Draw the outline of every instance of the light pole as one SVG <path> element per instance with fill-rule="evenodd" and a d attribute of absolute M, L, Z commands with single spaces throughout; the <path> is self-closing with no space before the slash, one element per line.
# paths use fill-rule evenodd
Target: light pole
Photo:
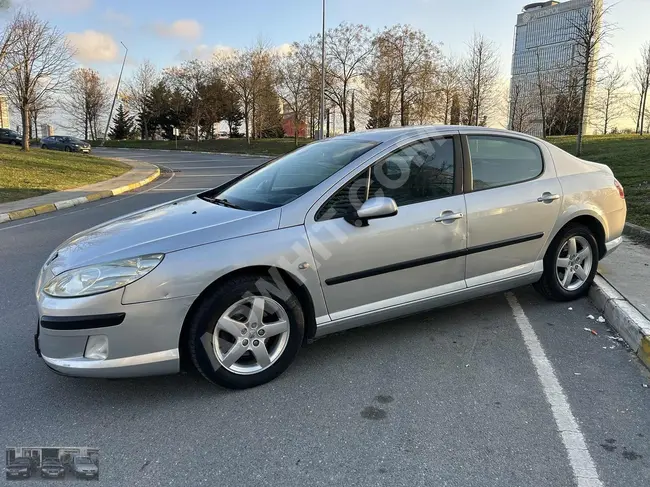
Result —
<path fill-rule="evenodd" d="M 325 8 L 326 0 L 323 0 L 322 5 L 322 25 L 321 68 L 321 89 L 320 112 L 320 119 L 319 140 L 323 140 L 324 136 L 325 105 L 325 96 L 324 92 L 325 88 L 325 12 L 326 12 Z"/>
<path fill-rule="evenodd" d="M 122 41 L 120 41 L 122 45 L 125 49 L 125 53 L 123 61 L 118 79 L 118 81 L 111 108 L 109 114 L 105 130 L 103 139 L 101 144 L 102 148 L 105 144 L 111 120 L 113 111 L 116 101 L 118 94 L 120 84 L 126 59 L 127 59 L 128 49 Z"/>

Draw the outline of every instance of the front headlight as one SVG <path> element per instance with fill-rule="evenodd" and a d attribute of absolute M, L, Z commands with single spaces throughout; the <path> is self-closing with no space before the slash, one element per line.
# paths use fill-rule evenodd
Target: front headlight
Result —
<path fill-rule="evenodd" d="M 52 279 L 45 285 L 43 291 L 47 294 L 54 297 L 80 297 L 109 291 L 123 287 L 139 279 L 149 273 L 162 261 L 164 254 L 153 254 L 101 264 L 82 267 L 63 272 Z"/>

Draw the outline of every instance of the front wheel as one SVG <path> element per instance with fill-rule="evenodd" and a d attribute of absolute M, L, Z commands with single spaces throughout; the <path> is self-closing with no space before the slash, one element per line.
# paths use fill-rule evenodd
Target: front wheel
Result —
<path fill-rule="evenodd" d="M 598 245 L 592 232 L 585 225 L 575 224 L 570 224 L 558 233 L 551 243 L 544 258 L 544 271 L 542 277 L 534 286 L 540 293 L 550 299 L 558 301 L 570 301 L 586 295 L 597 271 L 598 263 Z"/>
<path fill-rule="evenodd" d="M 71 152 L 71 148 L 67 146 L 64 148 L 65 153 L 66 152 Z"/>
<path fill-rule="evenodd" d="M 42 145 L 41 148 L 42 149 L 46 150 L 48 149 L 47 145 Z"/>
<path fill-rule="evenodd" d="M 195 367 L 208 380 L 225 388 L 240 389 L 254 387 L 273 380 L 288 368 L 293 361 L 303 342 L 305 323 L 303 311 L 298 299 L 285 285 L 277 284 L 268 276 L 248 275 L 233 278 L 226 282 L 210 296 L 204 299 L 192 319 L 188 336 L 188 349 Z"/>

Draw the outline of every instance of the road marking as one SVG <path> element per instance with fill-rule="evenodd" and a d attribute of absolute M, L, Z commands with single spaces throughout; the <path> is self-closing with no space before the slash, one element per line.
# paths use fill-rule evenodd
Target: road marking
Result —
<path fill-rule="evenodd" d="M 175 171 L 198 170 L 208 170 L 213 168 L 216 169 L 228 169 L 251 168 L 258 167 L 257 165 L 251 166 L 253 165 L 230 166 L 224 166 L 216 165 L 212 167 L 208 166 L 192 167 L 185 167 L 174 169 Z M 165 163 L 168 164 L 170 163 Z"/>
<path fill-rule="evenodd" d="M 179 188 L 169 189 L 171 188 L 165 189 L 153 189 L 150 191 L 157 192 L 163 192 L 182 191 L 186 191 L 184 192 L 191 191 L 205 191 L 210 189 L 214 189 L 212 187 L 208 187 L 206 188 Z"/>
<path fill-rule="evenodd" d="M 201 177 L 205 178 L 226 177 L 232 177 L 241 175 L 239 173 L 235 174 L 209 174 L 191 175 L 187 175 L 175 173 L 177 178 L 188 178 Z"/>
<path fill-rule="evenodd" d="M 553 369 L 533 328 L 513 293 L 506 293 L 506 297 L 523 338 L 543 389 L 546 399 L 550 406 L 561 438 L 566 450 L 576 483 L 578 487 L 603 487 L 602 483 L 598 476 L 595 465 L 589 452 L 583 435 L 577 422 L 572 413 L 570 405 Z"/>

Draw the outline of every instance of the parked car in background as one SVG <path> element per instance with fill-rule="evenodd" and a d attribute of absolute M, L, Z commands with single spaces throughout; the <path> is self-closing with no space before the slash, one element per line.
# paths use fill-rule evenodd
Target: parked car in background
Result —
<path fill-rule="evenodd" d="M 76 478 L 91 478 L 98 479 L 98 468 L 96 464 L 92 461 L 90 457 L 86 456 L 73 456 L 70 462 L 70 469 L 74 474 Z"/>
<path fill-rule="evenodd" d="M 7 479 L 16 478 L 30 478 L 34 470 L 34 467 L 31 459 L 27 457 L 19 457 L 14 459 L 5 469 Z"/>
<path fill-rule="evenodd" d="M 547 298 L 566 302 L 586 295 L 601 260 L 620 246 L 627 212 L 623 189 L 608 166 L 580 159 L 541 139 L 510 131 L 475 127 L 439 126 L 395 128 L 352 133 L 309 144 L 213 189 L 118 218 L 71 237 L 50 255 L 41 271 L 36 288 L 40 320 L 37 350 L 51 369 L 72 376 L 121 377 L 179 372 L 181 364 L 194 366 L 211 382 L 231 388 L 253 387 L 274 379 L 290 365 L 305 340 L 358 326 L 384 321 L 532 283 Z"/>
<path fill-rule="evenodd" d="M 91 147 L 89 143 L 76 137 L 66 136 L 49 136 L 41 139 L 41 149 L 60 150 L 70 152 L 76 152 L 91 153 Z"/>
<path fill-rule="evenodd" d="M 41 477 L 46 478 L 65 478 L 66 470 L 62 463 L 57 459 L 45 459 L 42 463 L 41 470 Z"/>
<path fill-rule="evenodd" d="M 16 132 L 12 130 L 8 129 L 0 129 L 0 143 L 14 145 L 22 146 L 22 136 Z"/>

